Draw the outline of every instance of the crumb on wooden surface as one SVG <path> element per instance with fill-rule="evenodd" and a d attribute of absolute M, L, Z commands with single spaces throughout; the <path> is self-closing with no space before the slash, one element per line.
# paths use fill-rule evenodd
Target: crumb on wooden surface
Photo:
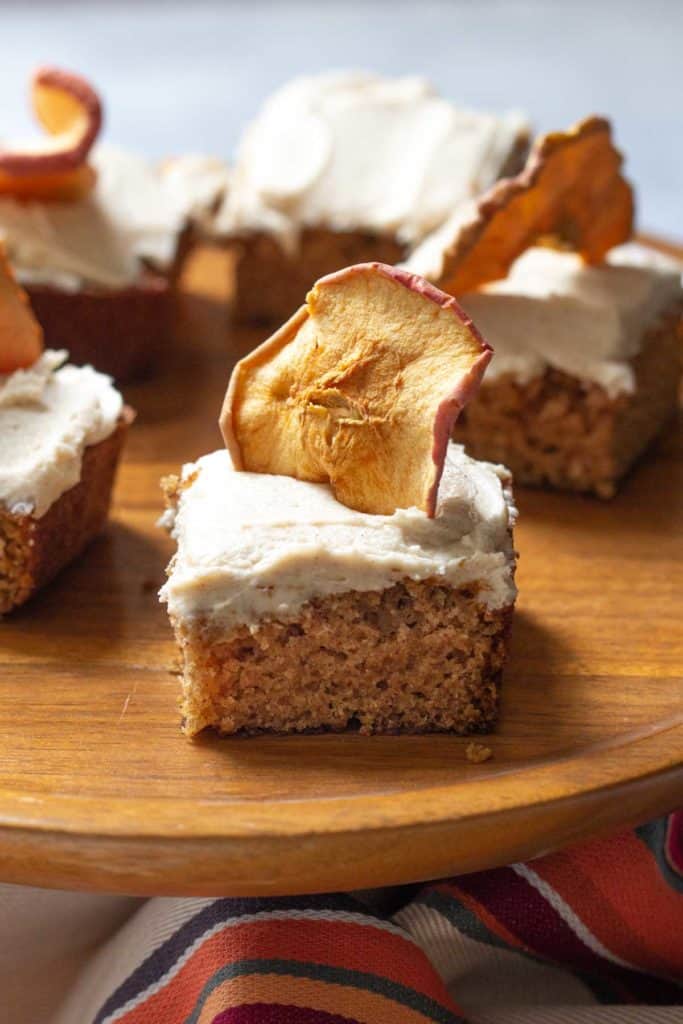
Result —
<path fill-rule="evenodd" d="M 477 742 L 471 742 L 467 744 L 465 752 L 467 760 L 472 763 L 481 763 L 490 759 L 493 755 L 492 749 L 484 744 Z"/>

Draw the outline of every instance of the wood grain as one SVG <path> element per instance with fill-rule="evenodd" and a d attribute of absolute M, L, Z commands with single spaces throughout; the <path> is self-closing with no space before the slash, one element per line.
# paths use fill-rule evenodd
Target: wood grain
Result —
<path fill-rule="evenodd" d="M 271 894 L 388 885 L 523 859 L 619 825 L 637 822 L 681 803 L 683 795 L 683 453 L 680 424 L 674 425 L 613 502 L 519 490 L 520 595 L 499 730 L 489 739 L 493 760 L 475 766 L 465 759 L 466 740 L 448 736 L 364 738 L 356 735 L 186 741 L 178 732 L 176 654 L 165 613 L 156 598 L 173 545 L 154 523 L 161 510 L 158 477 L 220 444 L 216 419 L 231 363 L 263 337 L 255 331 L 230 336 L 223 308 L 209 298 L 221 272 L 219 256 L 204 254 L 192 271 L 194 294 L 183 301 L 180 337 L 158 379 L 126 389 L 126 399 L 139 410 L 117 487 L 111 527 L 84 556 L 36 599 L 0 624 L 0 879 L 37 885 L 150 894 Z"/>

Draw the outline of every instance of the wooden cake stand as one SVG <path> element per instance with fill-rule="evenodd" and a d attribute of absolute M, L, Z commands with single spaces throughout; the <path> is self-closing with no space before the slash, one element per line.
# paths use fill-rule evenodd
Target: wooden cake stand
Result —
<path fill-rule="evenodd" d="M 218 257 L 204 254 L 192 269 L 181 338 L 156 379 L 124 390 L 138 413 L 120 474 L 109 531 L 37 598 L 0 624 L 0 879 L 43 886 L 153 894 L 256 895 L 370 887 L 437 877 L 528 858 L 621 825 L 639 822 L 683 803 L 683 453 L 680 424 L 673 426 L 612 502 L 518 489 L 519 598 L 499 729 L 488 739 L 493 758 L 475 765 L 464 755 L 468 740 L 449 736 L 367 738 L 355 734 L 221 740 L 209 734 L 189 742 L 179 733 L 177 658 L 166 615 L 156 596 L 174 545 L 154 524 L 162 508 L 158 478 L 222 443 L 215 423 L 233 360 L 263 338 L 263 332 L 229 334 L 223 308 L 200 294 L 222 278 Z"/>

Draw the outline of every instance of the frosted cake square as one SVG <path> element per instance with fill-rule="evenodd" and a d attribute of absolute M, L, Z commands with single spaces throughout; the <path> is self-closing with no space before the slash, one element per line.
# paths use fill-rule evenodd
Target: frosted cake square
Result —
<path fill-rule="evenodd" d="M 78 367 L 66 364 L 67 353 L 48 350 L 31 366 L 0 377 L 0 615 L 22 604 L 74 559 L 102 529 L 107 517 L 116 470 L 128 426 L 133 416 L 108 378 L 89 367 Z"/>
<path fill-rule="evenodd" d="M 496 354 L 479 393 L 455 426 L 455 435 L 474 457 L 505 462 L 517 482 L 593 493 L 606 499 L 614 495 L 623 476 L 676 414 L 681 366 L 681 266 L 641 246 L 630 244 L 614 249 L 600 266 L 586 266 L 573 254 L 531 248 L 515 262 L 507 278 L 459 299 L 492 344 Z"/>
<path fill-rule="evenodd" d="M 234 367 L 219 420 L 227 448 L 184 467 L 181 477 L 167 482 L 167 524 L 178 546 L 163 594 L 183 658 L 182 718 L 188 735 L 211 725 L 221 733 L 359 728 L 362 732 L 484 731 L 493 726 L 515 592 L 512 529 L 514 515 L 507 471 L 474 461 L 448 439 L 455 419 L 475 392 L 491 357 L 490 348 L 455 300 L 417 276 L 380 263 L 353 265 L 318 280 L 290 321 Z"/>

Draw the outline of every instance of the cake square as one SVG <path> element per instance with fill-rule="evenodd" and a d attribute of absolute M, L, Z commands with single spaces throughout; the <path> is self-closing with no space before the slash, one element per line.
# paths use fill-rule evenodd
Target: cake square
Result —
<path fill-rule="evenodd" d="M 40 143 L 27 152 L 0 152 L 0 236 L 17 277 L 27 292 L 50 349 L 68 349 L 72 363 L 93 366 L 121 381 L 138 377 L 156 365 L 173 336 L 174 302 L 189 221 L 215 202 L 227 179 L 228 169 L 216 161 L 185 158 L 174 162 L 172 167 L 158 166 L 137 155 L 109 145 L 94 145 L 102 123 L 102 105 L 94 88 L 81 77 L 59 69 L 43 68 L 33 78 L 32 95 L 39 119 L 53 102 L 58 112 L 81 110 L 71 131 L 64 130 L 64 145 L 71 146 L 79 128 L 87 132 L 77 152 L 62 152 L 53 135 L 42 150 Z"/>
<path fill-rule="evenodd" d="M 473 456 L 506 463 L 518 483 L 549 486 L 612 498 L 622 478 L 676 413 L 681 372 L 681 312 L 683 308 L 680 265 L 641 246 L 630 244 L 612 250 L 604 264 L 593 267 L 583 265 L 578 256 L 533 248 L 515 262 L 507 278 L 460 298 L 462 304 L 479 325 L 496 352 L 478 395 L 463 413 L 453 434 Z"/>
<path fill-rule="evenodd" d="M 0 195 L 0 234 L 17 278 L 25 289 L 44 332 L 47 348 L 68 349 L 72 363 L 90 365 L 122 382 L 142 375 L 156 364 L 172 336 L 175 288 L 180 264 L 179 250 L 185 219 L 179 204 L 165 193 L 162 175 L 146 160 L 117 148 L 100 145 L 91 153 L 91 164 L 98 178 L 90 194 L 67 201 L 22 200 L 10 195 Z"/>
<path fill-rule="evenodd" d="M 66 354 L 47 350 L 32 367 L 0 377 L 0 616 L 27 601 L 41 587 L 47 583 L 100 532 L 107 518 L 116 470 L 127 430 L 133 416 L 108 378 L 87 367 L 64 365 Z"/>
<path fill-rule="evenodd" d="M 477 389 L 491 357 L 490 348 L 455 299 L 407 271 L 375 262 L 351 266 L 319 279 L 308 292 L 305 303 L 279 330 L 234 366 L 219 419 L 227 449 L 202 457 L 164 484 L 169 507 L 164 522 L 178 544 L 162 593 L 183 659 L 182 713 L 185 733 L 192 736 L 209 725 L 222 734 L 356 728 L 364 732 L 484 731 L 493 727 L 515 593 L 512 527 L 515 515 L 507 470 L 471 459 L 448 439 L 460 411 Z"/>
<path fill-rule="evenodd" d="M 166 602 L 183 660 L 182 713 L 184 732 L 191 737 L 209 725 L 222 734 L 357 729 L 364 733 L 451 731 L 462 734 L 488 731 L 494 726 L 515 594 L 512 530 L 515 515 L 508 474 L 500 467 L 473 462 L 458 445 L 450 445 L 440 489 L 437 516 L 430 520 L 418 509 L 397 510 L 392 516 L 369 515 L 349 509 L 334 498 L 328 485 L 257 473 L 235 472 L 227 451 L 217 451 L 184 467 L 181 477 L 164 482 L 169 507 L 165 521 L 178 545 L 161 597 Z"/>
<path fill-rule="evenodd" d="M 441 98 L 425 80 L 411 77 L 392 79 L 361 72 L 332 72 L 294 79 L 273 94 L 243 135 L 229 189 L 205 232 L 233 253 L 233 318 L 238 321 L 282 321 L 291 315 L 314 280 L 346 266 L 373 260 L 393 264 L 405 258 L 418 241 L 448 217 L 456 205 L 484 190 L 503 174 L 513 173 L 521 166 L 528 148 L 529 128 L 524 116 L 513 112 L 500 116 L 461 109 Z"/>
<path fill-rule="evenodd" d="M 563 132 L 553 132 L 535 140 L 523 171 L 493 186 L 477 200 L 463 206 L 412 253 L 405 266 L 456 296 L 490 341 L 496 354 L 478 396 L 455 426 L 454 435 L 474 456 L 505 462 L 518 482 L 592 493 L 607 499 L 615 494 L 620 480 L 675 413 L 680 375 L 681 267 L 648 249 L 632 244 L 634 201 L 631 186 L 621 172 L 623 157 L 614 145 L 609 121 L 591 115 Z"/>

